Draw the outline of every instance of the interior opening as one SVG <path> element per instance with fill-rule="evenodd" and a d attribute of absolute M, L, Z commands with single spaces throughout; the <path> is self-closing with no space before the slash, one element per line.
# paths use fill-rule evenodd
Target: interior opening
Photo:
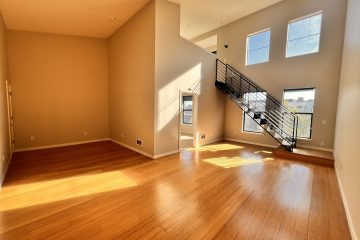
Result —
<path fill-rule="evenodd" d="M 189 148 L 194 146 L 194 142 L 196 135 L 194 130 L 195 124 L 196 119 L 195 121 L 194 113 L 196 109 L 195 110 L 195 105 L 194 103 L 195 97 L 193 94 L 189 93 L 181 93 L 180 120 L 179 149 Z"/>

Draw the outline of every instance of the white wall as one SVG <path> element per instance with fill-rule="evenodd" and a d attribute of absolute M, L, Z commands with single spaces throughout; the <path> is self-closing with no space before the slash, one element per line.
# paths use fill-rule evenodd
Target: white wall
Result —
<path fill-rule="evenodd" d="M 198 143 L 202 144 L 214 140 L 223 138 L 224 107 L 224 95 L 215 88 L 215 71 L 216 57 L 188 41 L 180 37 L 180 6 L 165 0 L 157 0 L 156 2 L 155 69 L 155 155 L 177 150 L 179 145 L 178 141 L 180 116 L 180 90 L 185 91 L 190 91 L 198 95 L 198 113 L 197 124 L 198 132 L 205 134 L 205 138 Z"/>
<path fill-rule="evenodd" d="M 360 0 L 349 0 L 348 7 L 348 11 L 345 36 L 344 47 L 338 105 L 335 144 L 335 150 L 336 166 L 343 192 L 343 197 L 345 201 L 350 224 L 353 236 L 353 239 L 360 239 L 360 149 L 359 145 L 360 125 L 358 121 L 360 118 L 360 26 Z"/>
<path fill-rule="evenodd" d="M 7 50 L 6 37 L 6 31 L 2 16 L 0 11 L 0 186 L 2 181 L 7 167 L 9 163 L 11 157 L 10 155 L 9 132 L 7 100 L 6 85 L 6 81 L 8 78 Z"/>
<path fill-rule="evenodd" d="M 109 134 L 108 119 L 108 56 L 106 40 L 95 38 L 68 36 L 63 35 L 18 31 L 7 31 L 9 67 L 9 75 L 12 85 L 12 91 L 15 137 L 15 148 L 19 149 L 94 140 L 108 138 Z M 35 140 L 30 140 L 33 135 Z"/>
<path fill-rule="evenodd" d="M 210 33 L 206 34 L 201 38 L 206 38 L 217 33 L 218 39 L 218 54 L 219 58 L 234 66 L 267 91 L 281 101 L 284 89 L 316 87 L 316 92 L 314 110 L 312 140 L 299 141 L 299 145 L 332 149 L 333 147 L 337 100 L 341 66 L 343 38 L 346 14 L 346 0 L 286 0 L 263 10 L 236 21 Z M 323 10 L 323 17 L 320 48 L 318 53 L 289 58 L 285 58 L 287 34 L 287 26 L 289 21 L 316 12 Z M 225 123 L 225 137 L 265 144 L 275 144 L 274 140 L 267 136 L 242 132 L 242 111 L 227 98 L 226 104 Z M 247 35 L 271 27 L 271 37 L 270 58 L 269 62 L 249 66 L 245 66 L 246 44 Z M 224 44 L 229 44 L 228 48 L 224 49 Z M 199 36 L 195 41 L 200 41 Z M 324 119 L 327 124 L 322 124 Z"/>
<path fill-rule="evenodd" d="M 115 33 L 112 36 L 109 40 L 109 92 L 110 114 L 110 137 L 118 142 L 137 149 L 150 155 L 154 154 L 154 94 L 155 62 L 155 3 L 153 0 L 142 9 Z M 136 139 L 141 139 L 143 142 L 143 146 L 136 145 Z"/>

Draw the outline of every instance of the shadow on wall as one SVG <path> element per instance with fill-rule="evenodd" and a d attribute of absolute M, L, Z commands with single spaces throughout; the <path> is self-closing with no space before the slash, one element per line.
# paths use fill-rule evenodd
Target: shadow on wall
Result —
<path fill-rule="evenodd" d="M 160 131 L 166 127 L 173 119 L 178 117 L 180 112 L 179 106 L 180 96 L 180 91 L 183 90 L 188 91 L 190 90 L 193 94 L 200 95 L 201 91 L 201 63 L 199 63 L 194 66 L 159 90 L 158 93 L 158 112 L 157 131 Z"/>
<path fill-rule="evenodd" d="M 209 67 L 203 69 L 203 62 L 196 62 L 191 65 L 187 64 L 186 70 L 178 73 L 178 77 L 176 77 L 163 86 L 158 86 L 157 95 L 157 116 L 155 134 L 163 134 L 167 135 L 167 139 L 172 139 L 172 149 L 166 150 L 169 151 L 178 149 L 180 115 L 181 97 L 180 99 L 181 92 L 188 92 L 198 96 L 198 107 L 197 118 L 195 121 L 197 132 L 194 132 L 194 137 L 208 128 L 204 122 L 208 122 L 213 129 L 217 128 L 222 129 L 222 123 L 218 122 L 220 126 L 213 127 L 213 124 L 208 116 L 215 114 L 217 106 L 211 103 L 213 102 L 217 103 L 223 99 L 223 95 L 219 94 L 214 86 L 215 77 L 215 69 L 209 73 Z M 212 63 L 208 62 L 204 63 L 209 66 L 215 66 L 215 58 L 211 57 Z M 219 116 L 212 116 L 214 120 L 215 118 L 223 115 L 221 109 L 218 108 Z M 213 136 L 209 136 L 209 138 L 215 138 L 214 134 Z M 213 73 L 214 77 L 210 77 Z"/>
<path fill-rule="evenodd" d="M 160 154 L 167 153 L 178 150 L 179 143 L 180 103 L 180 92 L 186 92 L 191 93 L 196 96 L 197 102 L 197 113 L 194 122 L 199 133 L 205 134 L 205 138 L 198 144 L 203 144 L 208 141 L 222 138 L 223 130 L 223 122 L 224 96 L 214 87 L 216 71 L 216 56 L 205 51 L 205 50 L 180 36 L 180 6 L 165 0 L 156 0 L 156 30 L 155 91 L 155 155 Z"/>

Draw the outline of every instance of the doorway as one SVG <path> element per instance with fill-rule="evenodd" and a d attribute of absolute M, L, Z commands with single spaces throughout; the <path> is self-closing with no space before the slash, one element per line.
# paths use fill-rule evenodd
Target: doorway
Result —
<path fill-rule="evenodd" d="M 197 118 L 197 95 L 190 93 L 186 92 L 182 92 L 180 95 L 181 99 L 180 104 L 180 116 L 179 139 L 179 149 L 190 148 L 196 146 Z"/>
<path fill-rule="evenodd" d="M 14 150 L 14 124 L 13 115 L 12 96 L 12 91 L 11 86 L 8 80 L 6 80 L 6 85 L 7 103 L 8 118 L 9 130 L 9 145 L 10 155 L 12 155 Z"/>

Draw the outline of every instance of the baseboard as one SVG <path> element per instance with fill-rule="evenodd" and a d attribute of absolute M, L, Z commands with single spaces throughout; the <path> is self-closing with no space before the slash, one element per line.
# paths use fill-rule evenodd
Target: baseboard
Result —
<path fill-rule="evenodd" d="M 14 149 L 14 152 L 20 152 L 36 150 L 46 149 L 53 148 L 69 146 L 84 144 L 88 143 L 92 143 L 105 141 L 109 141 L 111 139 L 107 138 L 103 138 L 105 139 L 100 139 L 84 141 L 73 142 L 61 144 L 48 145 L 35 147 L 27 148 Z"/>
<path fill-rule="evenodd" d="M 126 144 L 113 139 L 111 139 L 109 140 L 119 145 L 129 149 L 145 156 L 150 158 L 154 159 L 154 156 L 153 155 L 146 152 L 138 149 L 129 145 Z"/>
<path fill-rule="evenodd" d="M 345 210 L 346 215 L 349 227 L 351 236 L 353 240 L 359 240 L 359 239 L 356 234 L 353 222 L 352 221 L 352 220 L 348 204 L 341 181 L 339 173 L 335 164 L 335 170 L 340 191 L 343 203 Z"/>
<path fill-rule="evenodd" d="M 164 157 L 171 155 L 176 154 L 182 151 L 180 150 L 176 150 L 172 151 L 156 155 L 153 156 L 153 159 L 156 159 Z M 223 140 L 223 138 L 219 138 L 221 139 L 218 139 L 206 141 L 203 143 L 199 145 L 202 146 L 218 142 Z"/>
<path fill-rule="evenodd" d="M 219 142 L 224 140 L 224 138 L 220 138 L 218 139 L 210 140 L 203 142 L 205 143 L 200 144 L 200 146 L 208 145 L 211 144 Z"/>
<path fill-rule="evenodd" d="M 171 155 L 176 154 L 180 152 L 180 150 L 176 150 L 172 151 L 156 155 L 153 156 L 153 159 L 157 159 Z"/>
<path fill-rule="evenodd" d="M 279 146 L 277 145 L 271 145 L 259 143 L 247 141 L 245 141 L 237 139 L 228 138 L 224 138 L 224 140 L 235 142 L 241 143 L 254 145 L 259 146 L 272 148 L 276 148 Z"/>
<path fill-rule="evenodd" d="M 327 148 L 317 147 L 305 145 L 296 145 L 299 147 L 310 149 L 324 151 L 329 152 L 333 152 L 333 149 Z"/>
<path fill-rule="evenodd" d="M 5 167 L 3 174 L 0 181 L 0 189 L 2 188 L 3 184 L 4 181 L 9 167 L 12 160 L 12 154 L 11 154 L 6 166 Z"/>

